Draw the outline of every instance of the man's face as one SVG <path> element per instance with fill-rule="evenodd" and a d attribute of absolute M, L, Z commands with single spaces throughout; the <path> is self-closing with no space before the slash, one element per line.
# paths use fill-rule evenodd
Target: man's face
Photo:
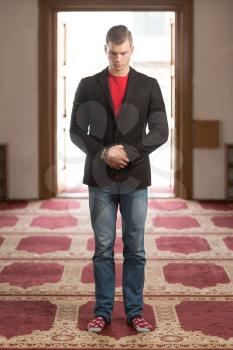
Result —
<path fill-rule="evenodd" d="M 126 40 L 126 41 L 119 45 L 115 44 L 111 42 L 105 45 L 105 52 L 106 52 L 111 70 L 118 72 L 123 71 L 128 67 L 129 63 L 133 50 L 133 46 L 131 46 L 129 40 Z"/>

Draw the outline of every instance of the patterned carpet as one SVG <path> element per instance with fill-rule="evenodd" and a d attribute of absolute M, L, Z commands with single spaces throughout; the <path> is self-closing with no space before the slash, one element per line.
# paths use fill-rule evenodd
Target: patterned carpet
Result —
<path fill-rule="evenodd" d="M 137 334 L 127 325 L 123 307 L 121 286 L 122 266 L 121 218 L 119 214 L 117 221 L 117 236 L 115 248 L 116 268 L 116 294 L 113 321 L 101 334 L 88 333 L 85 329 L 87 322 L 93 317 L 94 290 L 92 264 L 91 260 L 94 248 L 93 234 L 89 220 L 88 199 L 55 199 L 39 201 L 0 202 L 0 349 L 54 349 L 93 350 L 104 349 L 108 350 L 137 349 L 165 350 L 172 349 L 198 350 L 209 349 L 233 349 L 233 204 L 215 201 L 190 201 L 178 199 L 150 199 L 148 205 L 145 240 L 147 258 L 144 293 L 144 316 L 152 323 L 154 330 L 148 334 Z"/>

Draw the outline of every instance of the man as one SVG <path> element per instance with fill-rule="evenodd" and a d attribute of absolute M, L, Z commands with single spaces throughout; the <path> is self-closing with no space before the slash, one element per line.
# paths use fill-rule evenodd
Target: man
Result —
<path fill-rule="evenodd" d="M 130 31 L 123 24 L 109 29 L 106 39 L 105 51 L 109 62 L 109 66 L 99 73 L 81 80 L 75 95 L 71 119 L 70 136 L 73 143 L 86 153 L 83 183 L 88 185 L 89 195 L 89 205 L 91 222 L 95 237 L 95 251 L 93 258 L 96 302 L 94 311 L 95 317 L 87 326 L 87 331 L 100 332 L 110 322 L 114 304 L 115 286 L 115 274 L 114 247 L 116 232 L 116 222 L 118 203 L 122 219 L 123 258 L 123 282 L 122 280 L 124 306 L 128 324 L 132 326 L 137 332 L 147 332 L 152 330 L 151 325 L 142 317 L 144 278 L 144 273 L 146 260 L 144 246 L 144 231 L 147 208 L 148 192 L 147 187 L 151 185 L 151 174 L 149 154 L 167 141 L 168 135 L 168 124 L 162 94 L 156 79 L 147 76 L 134 70 L 129 64 L 134 47 Z M 146 134 L 147 125 L 150 130 Z"/>

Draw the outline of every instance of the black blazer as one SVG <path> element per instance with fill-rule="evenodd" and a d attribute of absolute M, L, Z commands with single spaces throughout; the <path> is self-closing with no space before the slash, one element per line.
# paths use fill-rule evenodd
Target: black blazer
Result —
<path fill-rule="evenodd" d="M 88 185 L 101 187 L 111 185 L 113 181 L 121 181 L 133 188 L 144 188 L 151 185 L 151 172 L 149 154 L 166 142 L 168 138 L 168 126 L 166 113 L 163 98 L 157 80 L 139 72 L 130 67 L 126 91 L 121 108 L 118 113 L 117 120 L 115 116 L 108 83 L 108 67 L 99 73 L 81 80 L 76 91 L 72 111 L 70 127 L 70 135 L 72 142 L 86 154 L 83 183 Z M 100 157 L 101 152 L 107 145 L 123 144 L 130 161 L 125 168 L 117 169 L 112 168 L 105 163 Z M 148 125 L 149 132 L 146 135 L 146 126 Z"/>

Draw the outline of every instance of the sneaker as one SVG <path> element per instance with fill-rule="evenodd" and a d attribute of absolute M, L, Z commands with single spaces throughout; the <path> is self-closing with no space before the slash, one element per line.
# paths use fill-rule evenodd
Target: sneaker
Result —
<path fill-rule="evenodd" d="M 152 325 L 146 321 L 141 316 L 137 316 L 133 318 L 131 322 L 132 327 L 138 332 L 142 333 L 143 332 L 148 332 L 152 331 Z"/>
<path fill-rule="evenodd" d="M 93 332 L 97 333 L 103 330 L 106 324 L 106 323 L 105 319 L 101 316 L 99 316 L 95 317 L 89 324 L 88 322 L 87 329 L 89 332 Z"/>

